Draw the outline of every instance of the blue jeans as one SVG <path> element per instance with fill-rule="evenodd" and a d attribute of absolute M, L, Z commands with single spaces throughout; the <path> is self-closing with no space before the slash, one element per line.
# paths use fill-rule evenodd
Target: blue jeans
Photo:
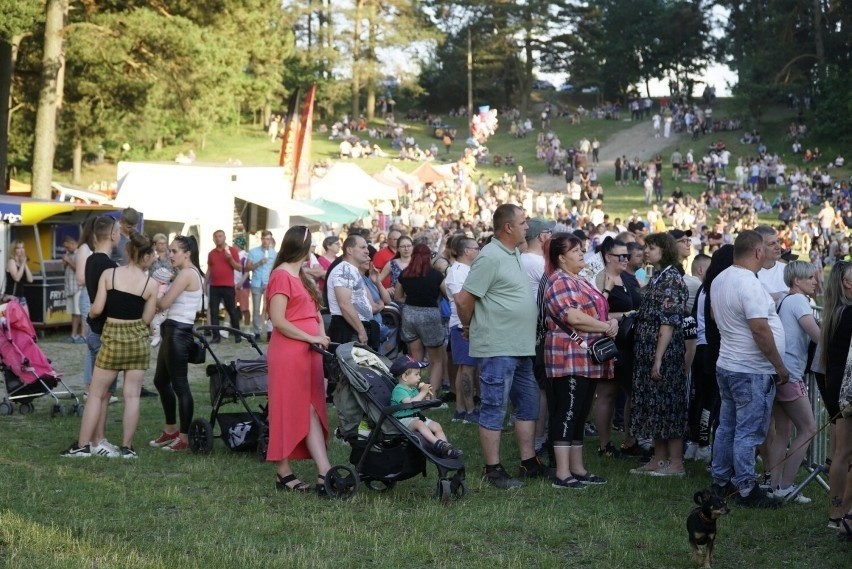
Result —
<path fill-rule="evenodd" d="M 251 291 L 252 303 L 252 323 L 254 335 L 255 333 L 259 338 L 264 330 L 265 321 L 262 317 L 261 305 L 265 295 L 266 285 L 259 287 L 252 287 Z"/>
<path fill-rule="evenodd" d="M 96 333 L 89 329 L 86 339 L 87 340 L 88 354 L 86 365 L 86 369 L 88 370 L 90 365 L 93 371 L 98 353 L 101 348 L 101 335 Z M 117 388 L 118 375 L 116 375 L 108 390 L 112 394 L 114 394 Z M 88 393 L 88 386 L 91 382 L 91 372 L 88 377 L 88 383 L 86 383 L 86 390 Z"/>
<path fill-rule="evenodd" d="M 87 320 L 90 310 L 91 304 L 87 290 L 85 288 L 81 291 L 79 305 L 83 328 L 83 337 L 87 339 L 87 344 L 90 330 Z M 86 357 L 83 376 L 83 382 L 86 392 L 91 381 L 92 373 L 94 365 L 94 359 L 90 357 L 90 351 Z"/>
<path fill-rule="evenodd" d="M 518 421 L 537 421 L 539 412 L 539 389 L 533 373 L 533 360 L 531 356 L 499 356 L 480 358 L 481 367 L 480 376 L 481 389 L 480 426 L 488 430 L 501 431 L 506 412 L 507 401 L 511 399 Z"/>
<path fill-rule="evenodd" d="M 717 366 L 717 378 L 721 402 L 719 425 L 715 437 L 711 470 L 714 483 L 724 485 L 730 481 L 739 489 L 752 487 L 757 477 L 755 470 L 755 448 L 762 443 L 766 437 L 776 390 L 772 374 L 755 374 L 729 371 Z"/>

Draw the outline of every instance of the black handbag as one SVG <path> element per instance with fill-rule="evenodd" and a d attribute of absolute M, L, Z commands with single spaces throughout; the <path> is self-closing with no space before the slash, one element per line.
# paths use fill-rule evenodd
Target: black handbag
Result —
<path fill-rule="evenodd" d="M 188 351 L 188 363 L 193 364 L 204 364 L 206 361 L 206 350 L 204 346 L 197 338 L 194 337 Z"/>
<path fill-rule="evenodd" d="M 613 339 L 605 336 L 588 345 L 580 338 L 578 334 L 554 316 L 548 309 L 549 316 L 557 326 L 563 330 L 566 334 L 582 348 L 586 350 L 594 362 L 598 364 L 602 364 L 612 359 L 618 355 L 618 349 Z"/>
<path fill-rule="evenodd" d="M 635 336 L 634 327 L 635 329 L 635 314 L 625 313 L 620 320 L 617 334 L 615 339 L 615 343 L 620 346 L 627 347 L 632 346 L 634 342 Z"/>

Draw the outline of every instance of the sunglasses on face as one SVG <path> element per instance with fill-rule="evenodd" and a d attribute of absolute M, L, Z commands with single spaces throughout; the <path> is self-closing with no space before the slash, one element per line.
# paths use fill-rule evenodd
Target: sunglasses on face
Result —
<path fill-rule="evenodd" d="M 610 253 L 609 255 L 618 259 L 618 261 L 628 261 L 631 255 L 627 254 L 614 254 Z"/>

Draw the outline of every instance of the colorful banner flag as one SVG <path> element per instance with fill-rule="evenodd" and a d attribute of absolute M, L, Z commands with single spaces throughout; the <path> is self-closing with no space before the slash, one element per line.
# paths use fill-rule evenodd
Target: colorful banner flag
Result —
<path fill-rule="evenodd" d="M 314 107 L 316 88 L 316 84 L 312 84 L 308 91 L 301 109 L 299 129 L 296 137 L 294 163 L 295 171 L 294 173 L 291 198 L 296 199 L 310 199 L 310 161 L 312 141 L 312 118 Z"/>
<path fill-rule="evenodd" d="M 285 179 L 293 182 L 296 169 L 295 154 L 294 149 L 299 127 L 299 118 L 297 111 L 299 106 L 300 90 L 298 87 L 291 96 L 288 105 L 283 132 L 281 149 L 279 157 L 279 165 L 285 168 Z"/>

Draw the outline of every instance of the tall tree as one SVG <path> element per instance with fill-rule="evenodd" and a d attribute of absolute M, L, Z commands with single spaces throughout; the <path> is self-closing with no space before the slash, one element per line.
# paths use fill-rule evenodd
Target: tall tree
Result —
<path fill-rule="evenodd" d="M 56 118 L 62 95 L 63 51 L 63 35 L 64 19 L 68 6 L 65 0 L 47 0 L 45 8 L 45 24 L 41 82 L 41 87 L 36 118 L 33 157 L 32 196 L 36 198 L 49 199 L 51 195 L 51 186 L 56 145 Z"/>

